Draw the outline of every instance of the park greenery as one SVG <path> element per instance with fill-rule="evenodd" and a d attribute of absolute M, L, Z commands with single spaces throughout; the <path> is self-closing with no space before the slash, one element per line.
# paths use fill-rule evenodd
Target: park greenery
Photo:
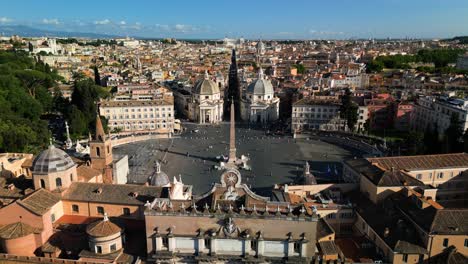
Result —
<path fill-rule="evenodd" d="M 18 51 L 0 51 L 0 152 L 29 152 L 36 153 L 47 146 L 52 131 L 49 130 L 49 119 L 53 116 L 60 116 L 69 121 L 72 133 L 76 137 L 87 136 L 89 129 L 94 128 L 96 115 L 96 102 L 101 98 L 109 95 L 105 88 L 96 85 L 92 79 L 79 76 L 73 84 L 74 90 L 71 102 L 63 98 L 58 87 L 58 82 L 62 79 L 49 65 L 29 57 L 26 52 Z"/>
<path fill-rule="evenodd" d="M 297 63 L 299 64 L 293 64 L 292 67 L 297 69 L 297 73 L 300 74 L 304 74 L 306 71 L 305 66 L 303 64 Z"/>
<path fill-rule="evenodd" d="M 86 41 L 82 41 L 75 38 L 64 38 L 62 39 L 57 39 L 57 43 L 60 44 L 76 44 L 80 46 L 93 46 L 95 47 L 103 45 L 118 45 L 123 46 L 123 42 L 117 42 L 116 40 L 112 39 L 99 39 Z"/>
<path fill-rule="evenodd" d="M 43 114 L 51 111 L 53 107 L 53 99 L 47 88 L 56 86 L 56 81 L 60 78 L 55 71 L 41 61 L 35 61 L 25 53 L 21 52 L 12 52 L 0 51 L 0 152 L 11 152 L 34 151 L 37 146 L 44 146 L 48 142 L 50 135 L 48 131 L 47 122 L 41 118 Z"/>
<path fill-rule="evenodd" d="M 435 72 L 446 73 L 466 73 L 466 71 L 456 69 L 447 65 L 456 62 L 460 54 L 462 54 L 466 51 L 463 49 L 423 49 L 412 55 L 400 55 L 402 54 L 383 56 L 379 56 L 371 62 L 367 64 L 367 73 L 380 72 L 385 68 L 390 69 L 412 69 L 411 63 L 433 63 L 435 67 L 423 66 L 415 68 L 418 70 L 431 73 Z"/>

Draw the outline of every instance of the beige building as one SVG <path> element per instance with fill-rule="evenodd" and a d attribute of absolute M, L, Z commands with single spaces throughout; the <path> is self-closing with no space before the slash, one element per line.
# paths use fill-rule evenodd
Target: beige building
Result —
<path fill-rule="evenodd" d="M 31 166 L 33 155 L 25 153 L 0 153 L 0 176 L 6 178 L 17 177 L 21 175 L 31 176 L 30 166 Z"/>
<path fill-rule="evenodd" d="M 421 187 L 427 191 L 434 190 L 432 195 L 434 200 L 447 200 L 467 199 L 468 181 L 468 153 L 456 153 L 454 154 L 426 155 L 390 157 L 359 159 L 349 160 L 344 162 L 343 171 L 343 176 L 346 181 L 360 183 L 360 188 L 361 192 L 366 193 L 371 201 L 376 203 L 384 199 L 392 193 L 400 190 L 406 186 Z"/>
<path fill-rule="evenodd" d="M 100 104 L 100 115 L 106 117 L 110 129 L 115 132 L 119 131 L 122 133 L 130 134 L 137 133 L 150 133 L 169 134 L 173 133 L 174 127 L 174 103 L 172 95 L 170 98 L 166 97 L 153 100 L 139 100 L 117 101 L 105 101 Z"/>
<path fill-rule="evenodd" d="M 293 104 L 292 113 L 292 130 L 296 132 L 315 130 L 338 131 L 344 131 L 346 122 L 342 118 L 341 120 L 339 111 L 341 103 L 337 98 L 325 96 L 315 96 L 313 97 L 305 98 Z"/>

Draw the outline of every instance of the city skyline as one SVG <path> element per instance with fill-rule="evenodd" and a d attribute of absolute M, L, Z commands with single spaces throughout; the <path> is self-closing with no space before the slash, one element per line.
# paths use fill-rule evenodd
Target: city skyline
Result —
<path fill-rule="evenodd" d="M 178 4 L 172 3 L 143 1 L 138 4 L 128 1 L 120 2 L 117 6 L 108 1 L 82 1 L 71 8 L 58 1 L 49 1 L 47 5 L 31 1 L 27 3 L 30 8 L 24 9 L 24 3 L 10 2 L 0 12 L 0 26 L 24 25 L 44 30 L 70 32 L 106 34 L 117 36 L 129 36 L 145 38 L 164 38 L 168 37 L 192 39 L 220 39 L 226 37 L 234 38 L 243 37 L 249 39 L 334 39 L 367 38 L 446 38 L 468 34 L 468 28 L 464 27 L 468 22 L 468 2 L 456 0 L 449 3 L 435 0 L 427 1 L 371 1 L 365 0 L 358 3 L 349 1 L 338 1 L 332 5 L 324 2 L 308 1 L 298 1 L 293 5 L 286 5 L 282 2 L 246 1 L 227 2 L 209 1 Z"/>

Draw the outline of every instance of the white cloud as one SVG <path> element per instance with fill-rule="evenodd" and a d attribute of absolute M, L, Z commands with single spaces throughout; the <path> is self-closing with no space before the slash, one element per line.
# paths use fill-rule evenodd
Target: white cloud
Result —
<path fill-rule="evenodd" d="M 94 24 L 97 25 L 106 25 L 111 23 L 112 22 L 108 19 L 103 19 L 105 20 L 94 21 Z"/>
<path fill-rule="evenodd" d="M 327 31 L 325 30 L 326 31 L 311 30 L 313 29 L 309 30 L 309 33 L 315 35 L 342 35 L 345 33 L 343 32 Z"/>
<path fill-rule="evenodd" d="M 122 25 L 126 25 L 127 24 L 126 21 L 120 21 L 119 24 Z"/>
<path fill-rule="evenodd" d="M 195 27 L 191 25 L 179 24 L 177 24 L 172 27 L 172 29 L 173 31 L 181 33 L 186 33 L 191 32 L 198 31 L 198 28 Z"/>
<path fill-rule="evenodd" d="M 54 18 L 52 19 L 48 19 L 44 18 L 42 21 L 43 24 L 56 25 L 62 24 L 61 23 L 58 19 Z"/>
<path fill-rule="evenodd" d="M 10 18 L 6 17 L 0 17 L 0 23 L 8 23 L 14 21 Z"/>

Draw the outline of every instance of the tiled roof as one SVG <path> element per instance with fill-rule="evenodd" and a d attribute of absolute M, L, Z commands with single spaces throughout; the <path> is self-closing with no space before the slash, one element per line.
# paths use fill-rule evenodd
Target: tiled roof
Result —
<path fill-rule="evenodd" d="M 42 215 L 46 213 L 49 209 L 60 201 L 60 198 L 56 195 L 44 189 L 39 189 L 31 194 L 25 198 L 16 202 L 32 212 L 38 215 Z"/>
<path fill-rule="evenodd" d="M 163 192 L 164 188 L 160 187 L 139 185 L 123 184 L 86 183 L 74 182 L 65 192 L 62 198 L 64 200 L 80 201 L 104 203 L 135 205 L 142 205 L 146 203 L 146 201 L 152 201 L 156 198 L 160 198 Z M 139 194 L 135 197 L 134 197 L 135 193 Z"/>
<path fill-rule="evenodd" d="M 430 229 L 431 233 L 440 234 L 448 234 L 453 235 L 464 234 L 468 234 L 468 210 L 464 209 L 442 209 L 437 211 L 433 219 Z"/>
<path fill-rule="evenodd" d="M 173 104 L 173 103 L 167 101 L 162 99 L 158 99 L 156 100 L 151 100 L 147 101 L 139 100 L 119 101 L 105 101 L 101 103 L 101 107 L 129 107 L 148 106 L 155 106 L 164 105 L 169 106 Z"/>
<path fill-rule="evenodd" d="M 11 224 L 10 224 L 0 227 L 0 237 L 3 239 L 13 239 L 26 236 L 33 233 L 38 233 L 40 230 L 22 222 L 16 222 Z"/>
<path fill-rule="evenodd" d="M 427 254 L 427 250 L 424 248 L 420 246 L 410 243 L 406 241 L 398 240 L 394 248 L 394 251 L 399 253 L 410 254 Z"/>
<path fill-rule="evenodd" d="M 420 181 L 402 171 L 395 169 L 389 168 L 388 170 L 377 164 L 373 164 L 367 159 L 355 159 L 344 162 L 353 168 L 356 171 L 368 178 L 371 182 L 377 186 L 401 186 L 405 185 L 410 186 L 423 186 L 424 184 Z"/>
<path fill-rule="evenodd" d="M 87 226 L 86 231 L 87 234 L 94 237 L 106 237 L 121 232 L 122 229 L 120 227 L 113 223 L 109 220 L 104 219 L 104 220 L 95 221 Z"/>
<path fill-rule="evenodd" d="M 79 166 L 77 169 L 77 173 L 78 177 L 81 182 L 89 182 L 90 178 L 91 180 L 92 178 L 102 174 L 102 172 L 98 170 L 92 168 L 88 166 L 82 165 L 84 166 Z"/>
<path fill-rule="evenodd" d="M 468 167 L 468 153 L 456 153 L 452 154 L 425 155 L 413 156 L 384 157 L 380 158 L 368 158 L 369 162 L 377 163 L 384 168 L 389 169 L 393 167 L 396 169 L 411 170 L 421 170 L 428 169 L 447 168 Z"/>

